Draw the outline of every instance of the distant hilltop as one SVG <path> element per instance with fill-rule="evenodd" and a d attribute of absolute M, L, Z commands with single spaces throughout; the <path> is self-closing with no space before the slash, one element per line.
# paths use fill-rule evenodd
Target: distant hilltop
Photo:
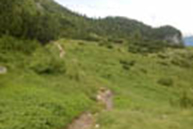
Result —
<path fill-rule="evenodd" d="M 158 41 L 156 40 L 167 42 L 171 45 L 183 45 L 182 34 L 179 30 L 171 26 L 165 26 L 158 28 L 154 28 L 143 23 L 135 20 L 123 17 L 108 17 L 100 19 L 88 18 L 87 16 L 81 15 L 70 10 L 60 5 L 52 0 L 1 0 L 0 3 L 0 36 L 5 35 L 9 35 L 20 38 L 35 39 L 43 43 L 46 43 L 61 37 L 76 39 L 91 40 L 99 40 L 104 39 L 116 41 L 119 40 L 129 41 L 132 36 L 136 33 L 139 33 L 144 39 Z"/>

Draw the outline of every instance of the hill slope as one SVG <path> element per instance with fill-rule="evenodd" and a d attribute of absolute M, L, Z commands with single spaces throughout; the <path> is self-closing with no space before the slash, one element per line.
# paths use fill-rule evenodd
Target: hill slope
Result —
<path fill-rule="evenodd" d="M 6 72 L 0 74 L 0 129 L 66 129 L 72 121 L 85 112 L 97 113 L 96 117 L 96 121 L 102 129 L 137 129 L 141 128 L 148 129 L 169 129 L 173 128 L 178 129 L 192 129 L 193 109 L 192 81 L 193 71 L 193 52 L 192 48 L 180 48 L 172 49 L 166 47 L 183 46 L 180 31 L 170 26 L 162 27 L 155 29 L 140 22 L 122 17 L 109 17 L 102 19 L 93 19 L 85 17 L 70 11 L 51 0 L 0 0 L 0 69 L 6 69 Z M 109 112 L 103 112 L 103 105 L 96 100 L 97 92 L 102 88 L 106 88 L 111 90 L 114 95 L 114 109 Z M 64 39 L 54 40 L 61 37 L 65 37 Z M 40 46 L 39 42 L 47 44 Z M 85 40 L 76 40 L 78 39 L 87 39 Z"/>
<path fill-rule="evenodd" d="M 6 34 L 18 37 L 24 37 L 32 39 L 37 39 L 42 42 L 47 42 L 62 36 L 63 37 L 73 38 L 78 39 L 90 39 L 92 40 L 97 38 L 101 39 L 102 38 L 114 40 L 120 40 L 118 39 L 128 40 L 134 33 L 138 32 L 145 38 L 156 40 L 169 41 L 167 42 L 173 43 L 173 42 L 177 45 L 182 45 L 182 39 L 180 31 L 170 26 L 167 26 L 155 29 L 140 22 L 133 20 L 121 17 L 109 17 L 102 19 L 93 19 L 82 16 L 71 11 L 61 6 L 52 0 L 22 0 L 18 1 L 14 0 L 2 0 L 0 6 L 0 25 L 2 26 L 0 30 L 0 35 L 4 35 Z"/>
<path fill-rule="evenodd" d="M 163 53 L 144 55 L 129 53 L 126 48 L 121 45 L 114 45 L 110 48 L 100 45 L 100 43 L 94 42 L 67 40 L 61 40 L 56 42 L 60 44 L 65 48 L 66 55 L 60 59 L 60 52 L 57 46 L 53 43 L 49 44 L 44 47 L 40 46 L 33 52 L 29 55 L 28 53 L 20 55 L 21 51 L 10 53 L 10 52 L 3 56 L 8 58 L 0 58 L 1 63 L 0 65 L 8 68 L 8 73 L 0 76 L 0 129 L 10 129 L 14 128 L 19 129 L 25 128 L 32 129 L 52 129 L 65 128 L 75 118 L 83 112 L 88 111 L 95 112 L 101 109 L 95 99 L 98 89 L 105 87 L 111 89 L 115 95 L 114 100 L 115 107 L 112 112 L 102 113 L 98 116 L 97 121 L 103 129 L 115 129 L 130 128 L 135 129 L 140 128 L 149 129 L 153 129 L 157 127 L 167 129 L 174 127 L 178 129 L 184 128 L 188 129 L 192 129 L 192 110 L 193 102 L 192 89 L 193 63 L 192 61 L 193 53 L 192 49 L 184 49 L 168 50 Z"/>

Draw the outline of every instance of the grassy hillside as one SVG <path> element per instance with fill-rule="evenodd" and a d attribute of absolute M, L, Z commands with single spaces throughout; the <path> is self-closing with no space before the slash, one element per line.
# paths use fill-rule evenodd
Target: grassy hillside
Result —
<path fill-rule="evenodd" d="M 109 17 L 102 19 L 93 19 L 78 14 L 71 11 L 51 0 L 1 0 L 0 3 L 0 105 L 0 129 L 66 129 L 70 123 L 84 112 L 98 113 L 95 118 L 101 129 L 174 129 L 191 129 L 193 125 L 192 121 L 193 119 L 193 94 L 192 80 L 193 72 L 193 48 L 183 48 L 181 32 L 175 28 L 170 26 L 161 27 L 156 29 L 137 21 L 121 17 Z M 102 105 L 97 102 L 96 97 L 99 90 L 104 87 L 111 90 L 114 95 L 114 110 L 107 112 L 103 111 Z"/>
<path fill-rule="evenodd" d="M 191 129 L 193 125 L 192 109 L 193 105 L 192 85 L 193 67 L 193 52 L 192 48 L 180 49 L 168 49 L 161 53 L 141 55 L 128 52 L 128 48 L 124 45 L 114 44 L 110 46 L 95 42 L 90 42 L 78 40 L 70 40 L 64 39 L 56 41 L 64 47 L 66 54 L 63 58 L 59 57 L 60 52 L 54 42 L 45 46 L 40 46 L 35 42 L 33 43 L 35 47 L 34 51 L 12 51 L 18 49 L 21 43 L 30 42 L 21 40 L 20 42 L 15 39 L 9 39 L 9 43 L 13 42 L 18 44 L 10 51 L 4 52 L 0 51 L 0 66 L 4 66 L 8 68 L 8 73 L 0 75 L 0 129 L 53 129 L 64 128 L 75 118 L 85 111 L 89 111 L 93 112 L 100 111 L 100 107 L 96 103 L 95 97 L 98 90 L 102 87 L 107 87 L 114 92 L 114 96 L 115 109 L 110 112 L 103 112 L 96 118 L 102 129 L 121 129 L 125 128 L 130 129 L 152 129 L 156 128 L 163 129 L 169 129 L 173 128 L 178 129 Z M 2 47 L 10 50 L 9 46 Z M 7 38 L 1 40 L 7 41 Z"/>

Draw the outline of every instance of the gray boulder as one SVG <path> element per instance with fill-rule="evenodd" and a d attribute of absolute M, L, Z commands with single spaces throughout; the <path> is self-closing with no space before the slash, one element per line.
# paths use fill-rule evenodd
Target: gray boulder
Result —
<path fill-rule="evenodd" d="M 3 66 L 0 66 L 0 74 L 6 74 L 7 72 L 7 68 Z"/>

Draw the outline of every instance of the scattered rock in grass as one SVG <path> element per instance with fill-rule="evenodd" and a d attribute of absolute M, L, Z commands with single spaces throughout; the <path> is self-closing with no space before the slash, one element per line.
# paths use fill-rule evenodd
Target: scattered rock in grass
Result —
<path fill-rule="evenodd" d="M 98 93 L 97 97 L 97 101 L 104 106 L 107 111 L 109 111 L 113 109 L 113 94 L 111 90 L 105 88 L 101 88 Z"/>
<path fill-rule="evenodd" d="M 96 123 L 95 128 L 99 128 L 100 126 L 101 125 L 97 124 Z"/>
<path fill-rule="evenodd" d="M 2 66 L 0 66 L 0 74 L 6 74 L 7 72 L 7 68 Z"/>

